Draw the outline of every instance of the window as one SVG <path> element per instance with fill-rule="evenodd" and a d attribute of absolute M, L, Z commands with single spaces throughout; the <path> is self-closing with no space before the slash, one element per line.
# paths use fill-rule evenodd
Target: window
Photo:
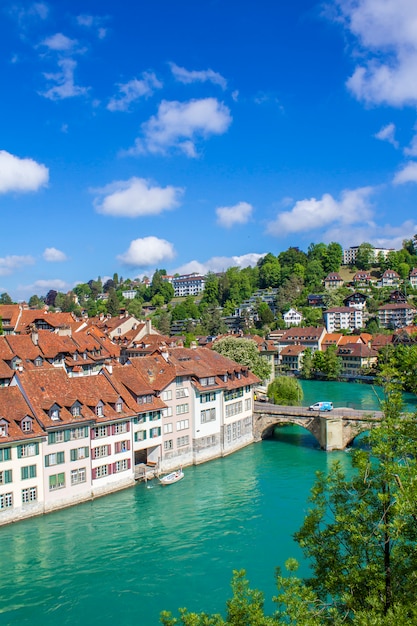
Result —
<path fill-rule="evenodd" d="M 225 410 L 225 414 L 226 418 L 231 417 L 238 414 L 242 412 L 243 408 L 243 404 L 241 400 L 232 404 L 226 406 Z"/>
<path fill-rule="evenodd" d="M 75 440 L 80 438 L 84 438 L 88 436 L 88 427 L 78 427 L 70 430 L 70 438 L 71 440 Z"/>
<path fill-rule="evenodd" d="M 165 451 L 173 449 L 173 439 L 164 441 L 164 449 Z"/>
<path fill-rule="evenodd" d="M 122 401 L 118 401 L 117 403 L 116 401 L 116 412 L 121 413 L 122 411 L 123 406 Z"/>
<path fill-rule="evenodd" d="M 65 462 L 65 456 L 64 451 L 59 451 L 61 452 L 52 453 L 48 455 L 45 456 L 45 467 L 53 466 L 54 465 L 61 464 Z"/>
<path fill-rule="evenodd" d="M 200 382 L 201 386 L 210 386 L 215 384 L 215 377 L 213 376 L 208 377 L 200 378 Z"/>
<path fill-rule="evenodd" d="M 128 451 L 129 449 L 130 451 L 130 442 L 129 440 L 125 440 L 127 441 L 115 442 L 115 453 L 119 453 Z"/>
<path fill-rule="evenodd" d="M 98 417 L 102 417 L 103 415 L 103 406 L 102 404 L 98 404 L 95 408 L 95 413 Z"/>
<path fill-rule="evenodd" d="M 7 422 L 3 421 L 1 422 L 0 423 L 0 437 L 6 437 L 8 434 L 8 426 Z"/>
<path fill-rule="evenodd" d="M 165 434 L 172 433 L 173 431 L 173 424 L 171 423 L 166 423 L 168 424 L 164 424 L 163 429 L 163 433 Z"/>
<path fill-rule="evenodd" d="M 162 391 L 161 395 L 161 399 L 164 401 L 171 400 L 172 398 L 172 390 L 164 390 L 166 391 Z"/>
<path fill-rule="evenodd" d="M 162 408 L 161 414 L 163 418 L 167 417 L 171 417 L 173 414 L 173 408 L 171 407 L 167 407 L 163 409 Z"/>
<path fill-rule="evenodd" d="M 21 428 L 23 432 L 27 433 L 32 431 L 32 421 L 30 418 L 26 418 L 21 421 Z"/>
<path fill-rule="evenodd" d="M 73 417 L 79 417 L 81 414 L 80 410 L 80 406 L 78 405 L 73 405 L 71 408 L 71 413 Z"/>
<path fill-rule="evenodd" d="M 11 458 L 11 448 L 9 447 L 5 448 L 1 448 L 0 451 L 0 462 L 10 460 Z"/>
<path fill-rule="evenodd" d="M 154 438 L 160 436 L 161 434 L 161 429 L 158 427 L 150 429 L 150 437 Z"/>
<path fill-rule="evenodd" d="M 43 361 L 41 357 L 37 357 L 36 359 L 35 357 L 34 363 L 35 367 L 39 367 L 42 366 Z"/>
<path fill-rule="evenodd" d="M 224 400 L 227 401 L 238 398 L 243 396 L 243 388 L 238 388 L 240 389 L 236 389 L 229 391 L 225 391 L 224 394 Z"/>
<path fill-rule="evenodd" d="M 153 396 L 151 395 L 145 395 L 143 396 L 138 396 L 137 399 L 137 403 L 140 404 L 152 403 L 153 399 Z"/>
<path fill-rule="evenodd" d="M 71 470 L 71 485 L 74 485 L 86 482 L 86 468 L 78 468 L 80 469 Z"/>
<path fill-rule="evenodd" d="M 127 471 L 125 470 L 129 469 L 129 459 L 122 459 L 124 460 L 117 461 L 114 465 L 114 471 L 116 472 Z"/>
<path fill-rule="evenodd" d="M 35 487 L 29 487 L 31 488 L 26 488 L 22 489 L 22 502 L 23 504 L 36 501 L 37 499 L 37 488 Z"/>
<path fill-rule="evenodd" d="M 105 437 L 108 435 L 108 427 L 103 425 L 103 426 L 96 427 L 92 429 L 92 434 L 94 438 L 98 438 Z"/>
<path fill-rule="evenodd" d="M 81 459 L 84 459 L 89 457 L 89 448 L 87 447 L 78 447 L 80 448 L 72 449 L 70 451 L 70 460 L 73 461 Z"/>
<path fill-rule="evenodd" d="M 177 431 L 181 430 L 186 429 L 189 427 L 189 421 L 190 420 L 186 419 L 178 422 L 177 421 L 176 427 Z"/>
<path fill-rule="evenodd" d="M 187 397 L 189 396 L 189 392 L 188 388 L 181 387 L 176 389 L 176 398 L 178 399 L 182 398 Z"/>
<path fill-rule="evenodd" d="M 189 443 L 189 436 L 187 435 L 185 436 L 184 436 L 177 438 L 177 448 L 187 446 Z"/>
<path fill-rule="evenodd" d="M 98 467 L 93 470 L 93 477 L 96 478 L 100 478 L 108 475 L 109 473 L 109 469 L 108 465 L 103 465 Z"/>
<path fill-rule="evenodd" d="M 0 509 L 9 508 L 13 506 L 13 494 L 11 493 L 7 493 L 5 494 L 1 494 L 0 497 Z"/>
<path fill-rule="evenodd" d="M 55 421 L 59 421 L 60 419 L 60 408 L 55 405 L 50 409 L 49 414 L 49 416 L 51 420 Z"/>
<path fill-rule="evenodd" d="M 113 425 L 113 434 L 119 434 L 128 432 L 128 423 L 126 422 L 122 422 L 124 423 L 118 423 Z"/>
<path fill-rule="evenodd" d="M 65 473 L 60 473 L 53 475 L 49 476 L 49 490 L 51 491 L 63 488 L 65 487 Z"/>
<path fill-rule="evenodd" d="M 110 446 L 108 445 L 104 445 L 93 448 L 92 453 L 93 451 L 93 458 L 99 458 L 107 456 L 111 453 Z"/>
<path fill-rule="evenodd" d="M 24 458 L 37 455 L 39 452 L 39 444 L 37 443 L 27 443 L 29 444 L 25 444 L 18 446 L 17 447 L 17 452 L 18 458 Z"/>
<path fill-rule="evenodd" d="M 37 474 L 37 470 L 36 465 L 32 465 L 28 466 L 25 466 L 21 468 L 21 479 L 24 480 L 31 478 L 35 478 Z"/>
<path fill-rule="evenodd" d="M 65 434 L 67 431 L 62 430 L 60 431 L 53 431 L 48 433 L 48 444 L 52 444 L 64 442 L 66 439 L 67 441 Z"/>
<path fill-rule="evenodd" d="M 143 430 L 135 433 L 134 440 L 135 438 L 135 442 L 146 440 L 146 432 L 147 431 Z"/>
<path fill-rule="evenodd" d="M 216 410 L 215 408 L 212 408 L 201 411 L 200 416 L 201 423 L 206 423 L 211 421 L 215 421 L 216 417 Z"/>
<path fill-rule="evenodd" d="M 186 413 L 188 413 L 189 409 L 189 407 L 188 403 L 184 403 L 186 404 L 177 405 L 176 408 L 176 414 L 179 415 Z"/>
<path fill-rule="evenodd" d="M 183 377 L 179 376 L 177 376 L 176 379 L 176 386 L 182 386 L 183 382 Z"/>
<path fill-rule="evenodd" d="M 1 485 L 13 482 L 12 481 L 12 470 L 2 470 L 4 471 L 0 471 L 0 485 Z"/>
<path fill-rule="evenodd" d="M 245 411 L 250 410 L 252 407 L 252 402 L 250 398 L 249 399 L 245 399 Z"/>
<path fill-rule="evenodd" d="M 209 393 L 205 393 L 201 394 L 200 399 L 200 403 L 205 403 L 213 401 L 215 401 L 216 396 L 215 392 L 211 392 Z"/>

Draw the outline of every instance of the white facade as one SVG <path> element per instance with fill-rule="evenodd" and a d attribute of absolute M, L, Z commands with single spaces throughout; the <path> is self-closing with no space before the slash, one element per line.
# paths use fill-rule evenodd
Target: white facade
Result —
<path fill-rule="evenodd" d="M 175 297 L 185 296 L 192 295 L 196 295 L 200 293 L 204 290 L 205 282 L 205 278 L 197 274 L 190 274 L 177 277 L 172 280 L 172 284 L 174 288 L 174 293 Z"/>
<path fill-rule="evenodd" d="M 351 307 L 337 307 L 324 311 L 323 314 L 327 332 L 330 333 L 336 332 L 344 329 L 352 331 L 363 327 L 363 312 L 359 309 Z"/>
<path fill-rule="evenodd" d="M 288 327 L 293 326 L 299 326 L 301 323 L 303 318 L 302 314 L 297 311 L 293 308 L 290 308 L 289 311 L 282 315 L 286 326 Z"/>

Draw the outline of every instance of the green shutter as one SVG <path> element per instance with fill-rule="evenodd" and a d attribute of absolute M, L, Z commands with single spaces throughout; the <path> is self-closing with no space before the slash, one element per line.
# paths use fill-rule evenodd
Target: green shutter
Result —
<path fill-rule="evenodd" d="M 35 455 L 38 455 L 39 453 L 39 444 L 37 441 L 35 444 Z"/>
<path fill-rule="evenodd" d="M 65 473 L 62 473 L 58 474 L 58 482 L 61 484 L 65 485 Z"/>
<path fill-rule="evenodd" d="M 57 475 L 51 475 L 49 478 L 49 487 L 50 489 L 56 486 L 57 482 Z"/>
<path fill-rule="evenodd" d="M 73 461 L 77 460 L 77 458 L 76 449 L 71 449 L 70 452 L 70 460 Z"/>
<path fill-rule="evenodd" d="M 17 454 L 18 458 L 22 458 L 22 445 L 18 445 L 17 448 Z"/>
<path fill-rule="evenodd" d="M 69 429 L 66 429 L 64 432 L 64 441 L 66 442 L 70 440 L 71 433 Z"/>
<path fill-rule="evenodd" d="M 4 483 L 11 483 L 12 481 L 12 470 L 5 470 L 3 475 L 4 477 Z"/>
<path fill-rule="evenodd" d="M 33 465 L 29 467 L 29 477 L 31 478 L 35 478 L 37 474 L 37 470 L 36 465 Z"/>
<path fill-rule="evenodd" d="M 84 436 L 87 437 L 88 437 L 89 433 L 89 429 L 88 426 L 85 426 L 84 429 Z"/>
<path fill-rule="evenodd" d="M 85 448 L 85 457 L 88 458 L 89 456 L 89 448 L 87 445 Z"/>
<path fill-rule="evenodd" d="M 48 435 L 48 444 L 54 444 L 56 441 L 56 433 L 54 432 L 49 432 Z"/>
<path fill-rule="evenodd" d="M 63 451 L 57 453 L 57 464 L 61 464 L 64 463 L 65 460 L 64 453 Z"/>
<path fill-rule="evenodd" d="M 46 455 L 45 458 L 45 467 L 49 467 L 49 455 Z"/>
<path fill-rule="evenodd" d="M 21 468 L 21 479 L 24 480 L 28 478 L 29 476 L 29 467 L 27 466 Z"/>

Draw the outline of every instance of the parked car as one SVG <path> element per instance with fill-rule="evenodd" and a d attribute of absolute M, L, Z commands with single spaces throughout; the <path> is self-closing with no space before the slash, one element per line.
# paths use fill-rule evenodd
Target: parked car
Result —
<path fill-rule="evenodd" d="M 321 401 L 309 406 L 309 410 L 318 411 L 322 411 L 324 412 L 333 410 L 333 406 L 332 402 L 325 401 Z"/>

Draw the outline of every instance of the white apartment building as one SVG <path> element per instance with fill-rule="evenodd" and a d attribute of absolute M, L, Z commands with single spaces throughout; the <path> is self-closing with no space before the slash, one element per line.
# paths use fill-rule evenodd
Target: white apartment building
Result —
<path fill-rule="evenodd" d="M 334 307 L 323 312 L 323 316 L 327 332 L 330 333 L 337 332 L 344 329 L 351 331 L 362 328 L 363 326 L 363 311 L 360 309 L 352 307 Z"/>

